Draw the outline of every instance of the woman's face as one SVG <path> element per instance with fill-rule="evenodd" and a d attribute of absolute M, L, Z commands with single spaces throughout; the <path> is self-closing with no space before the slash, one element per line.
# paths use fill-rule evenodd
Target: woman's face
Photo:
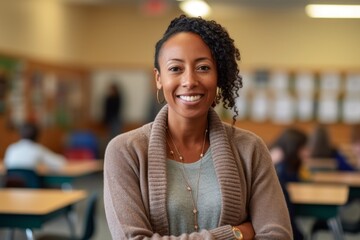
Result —
<path fill-rule="evenodd" d="M 154 70 L 158 90 L 163 89 L 164 95 L 166 100 L 169 105 L 169 115 L 172 111 L 179 116 L 185 118 L 193 118 L 202 117 L 206 115 L 216 96 L 217 80 L 217 73 L 216 64 L 209 48 L 197 34 L 185 32 L 181 32 L 176 34 L 168 39 L 163 45 L 160 51 L 159 59 L 160 72 L 156 69 Z"/>

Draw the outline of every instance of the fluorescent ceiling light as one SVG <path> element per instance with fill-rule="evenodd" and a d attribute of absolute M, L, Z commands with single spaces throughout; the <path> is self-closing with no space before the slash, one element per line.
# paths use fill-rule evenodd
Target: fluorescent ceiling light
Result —
<path fill-rule="evenodd" d="M 306 12 L 310 17 L 317 18 L 360 18 L 360 5 L 336 5 L 316 4 L 311 4 L 306 6 Z"/>
<path fill-rule="evenodd" d="M 184 1 L 181 1 L 179 5 L 181 10 L 185 12 L 187 14 L 194 17 L 203 16 L 207 16 L 210 12 L 210 8 L 208 4 L 205 1 L 201 0 L 188 0 Z"/>

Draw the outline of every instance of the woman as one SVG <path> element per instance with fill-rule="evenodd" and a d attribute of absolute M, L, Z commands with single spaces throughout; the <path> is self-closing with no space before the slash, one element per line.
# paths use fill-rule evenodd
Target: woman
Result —
<path fill-rule="evenodd" d="M 236 60 L 240 60 L 240 54 L 225 29 L 215 22 L 181 16 L 172 21 L 161 40 L 156 44 L 154 73 L 160 102 L 160 90 L 167 103 L 158 114 L 154 121 L 138 129 L 119 135 L 108 144 L 105 155 L 104 176 L 104 196 L 106 216 L 113 239 L 287 239 L 291 239 L 292 233 L 286 204 L 268 151 L 262 140 L 250 132 L 222 123 L 220 119 L 212 107 L 221 99 L 225 108 L 235 108 L 235 98 L 242 83 Z"/>

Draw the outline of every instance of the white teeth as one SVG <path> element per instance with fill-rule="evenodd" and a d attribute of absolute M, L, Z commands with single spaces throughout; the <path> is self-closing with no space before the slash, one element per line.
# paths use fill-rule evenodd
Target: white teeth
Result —
<path fill-rule="evenodd" d="M 189 102 L 193 102 L 198 100 L 202 97 L 200 95 L 192 96 L 185 96 L 181 95 L 180 97 L 181 99 L 186 101 Z"/>

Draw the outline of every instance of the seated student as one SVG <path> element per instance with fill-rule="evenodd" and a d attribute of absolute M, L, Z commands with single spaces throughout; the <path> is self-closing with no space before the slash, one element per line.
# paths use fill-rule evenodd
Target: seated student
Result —
<path fill-rule="evenodd" d="M 337 170 L 344 171 L 351 171 L 355 170 L 353 166 L 348 162 L 344 154 L 331 143 L 331 138 L 325 125 L 319 124 L 315 128 L 309 138 L 309 142 L 310 158 L 335 158 L 337 165 Z"/>
<path fill-rule="evenodd" d="M 273 143 L 270 148 L 270 152 L 272 157 L 273 162 L 277 171 L 280 181 L 287 182 L 296 182 L 302 180 L 306 180 L 309 176 L 309 174 L 303 163 L 305 162 L 308 157 L 309 152 L 307 145 L 307 135 L 303 131 L 293 128 L 289 128 L 284 130 Z"/>
<path fill-rule="evenodd" d="M 289 194 L 286 187 L 288 182 L 297 182 L 302 180 L 308 178 L 308 172 L 304 169 L 303 164 L 308 155 L 307 144 L 307 135 L 300 130 L 293 128 L 288 128 L 282 132 L 270 147 L 270 151 L 272 159 L 276 169 L 277 173 L 287 204 L 291 220 L 291 224 L 293 229 L 294 240 L 298 240 L 305 239 L 299 228 L 295 220 L 294 211 L 294 207 L 290 200 Z"/>
<path fill-rule="evenodd" d="M 351 149 L 352 155 L 354 158 L 355 168 L 358 170 L 360 170 L 360 124 L 355 124 L 351 126 L 351 134 L 350 138 L 351 144 Z"/>
<path fill-rule="evenodd" d="M 356 234 L 360 232 L 360 199 L 355 197 L 349 196 L 348 202 L 340 208 L 339 214 L 339 218 L 344 232 L 356 233 Z M 343 168 L 344 165 L 338 164 L 338 170 L 360 170 L 360 124 L 355 124 L 351 126 L 350 135 L 350 145 L 351 157 L 354 157 L 354 164 L 350 165 L 349 163 L 345 162 L 346 166 L 348 165 L 352 168 Z M 326 221 L 322 220 L 317 220 L 313 225 L 311 230 L 311 234 L 315 234 L 317 231 L 324 230 L 328 230 L 328 225 Z M 320 131 L 319 129 L 316 131 Z"/>
<path fill-rule="evenodd" d="M 34 124 L 29 122 L 25 122 L 20 128 L 20 140 L 10 145 L 6 150 L 4 158 L 4 162 L 6 169 L 13 169 L 17 168 L 22 169 L 35 169 L 41 163 L 53 170 L 56 170 L 63 166 L 66 162 L 66 158 L 61 155 L 55 153 L 50 150 L 41 144 L 37 143 L 37 139 L 39 134 L 39 128 Z"/>

